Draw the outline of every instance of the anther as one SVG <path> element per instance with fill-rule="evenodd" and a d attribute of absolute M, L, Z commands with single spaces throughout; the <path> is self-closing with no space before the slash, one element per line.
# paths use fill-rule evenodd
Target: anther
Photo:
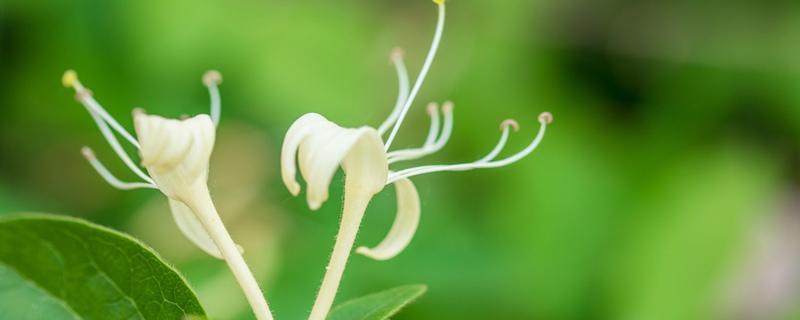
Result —
<path fill-rule="evenodd" d="M 442 111 L 445 113 L 451 113 L 453 110 L 454 106 L 453 102 L 449 101 L 446 101 L 442 106 Z"/>
<path fill-rule="evenodd" d="M 551 113 L 549 112 L 542 112 L 538 117 L 538 121 L 543 124 L 549 124 L 553 122 L 553 117 Z"/>
<path fill-rule="evenodd" d="M 216 70 L 209 70 L 203 75 L 202 80 L 205 86 L 209 87 L 213 85 L 217 85 L 221 84 L 222 80 L 222 76 L 220 72 Z"/>
<path fill-rule="evenodd" d="M 518 122 L 513 119 L 506 119 L 501 123 L 500 128 L 502 130 L 504 130 L 510 126 L 515 132 L 518 132 L 520 128 Z"/>
<path fill-rule="evenodd" d="M 74 86 L 78 80 L 77 75 L 77 74 L 74 70 L 70 69 L 70 70 L 65 71 L 62 77 L 62 85 L 68 88 L 74 87 Z"/>
<path fill-rule="evenodd" d="M 91 148 L 85 146 L 81 148 L 81 152 L 84 158 L 91 161 L 92 160 L 96 159 L 96 157 L 94 153 Z"/>
<path fill-rule="evenodd" d="M 432 102 L 428 104 L 427 107 L 426 112 L 427 110 L 428 115 L 433 116 L 436 112 L 437 114 L 438 104 L 434 102 Z"/>
<path fill-rule="evenodd" d="M 432 1 L 438 5 L 444 5 L 445 1 L 446 0 L 434 0 Z"/>
<path fill-rule="evenodd" d="M 404 52 L 402 48 L 396 47 L 394 48 L 393 48 L 390 55 L 390 59 L 393 61 L 403 60 Z"/>

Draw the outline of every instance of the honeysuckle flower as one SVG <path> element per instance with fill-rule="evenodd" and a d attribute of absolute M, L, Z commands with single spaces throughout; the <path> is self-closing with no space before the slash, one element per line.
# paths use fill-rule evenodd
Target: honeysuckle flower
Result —
<path fill-rule="evenodd" d="M 206 184 L 209 162 L 215 139 L 215 125 L 218 121 L 220 104 L 218 99 L 212 102 L 211 113 L 218 115 L 213 119 L 205 113 L 183 120 L 167 119 L 159 116 L 146 114 L 140 109 L 134 109 L 133 114 L 136 139 L 129 133 L 95 100 L 91 92 L 80 83 L 75 72 L 71 70 L 64 73 L 63 82 L 65 86 L 74 88 L 76 92 L 76 99 L 83 104 L 112 148 L 129 169 L 144 181 L 138 182 L 124 182 L 117 178 L 100 162 L 89 147 L 83 147 L 82 153 L 96 171 L 112 186 L 125 190 L 144 188 L 158 189 L 168 197 L 174 218 L 181 231 L 200 248 L 212 256 L 222 259 L 222 255 L 198 219 L 184 203 Z M 139 150 L 142 166 L 147 170 L 147 174 L 135 163 L 123 148 L 112 129 Z M 218 72 L 210 71 L 204 77 L 204 83 L 214 92 L 221 78 Z"/>
<path fill-rule="evenodd" d="M 422 147 L 388 151 L 430 68 L 441 40 L 445 18 L 444 0 L 434 0 L 438 7 L 438 20 L 432 43 L 419 75 L 410 90 L 408 75 L 399 49 L 394 50 L 391 57 L 396 69 L 399 85 L 399 92 L 394 108 L 388 117 L 377 129 L 367 126 L 356 128 L 344 128 L 315 113 L 305 114 L 293 123 L 288 130 L 283 143 L 281 154 L 282 179 L 290 192 L 297 197 L 301 188 L 296 179 L 298 168 L 307 185 L 306 200 L 312 210 L 318 209 L 328 198 L 328 189 L 332 178 L 340 166 L 345 174 L 344 202 L 343 215 L 335 246 L 319 293 L 309 319 L 324 319 L 332 304 L 364 212 L 371 198 L 389 184 L 394 184 L 397 197 L 397 212 L 394 223 L 386 237 L 376 247 L 358 247 L 356 252 L 376 260 L 386 260 L 394 257 L 407 247 L 416 231 L 420 216 L 420 202 L 418 192 L 409 178 L 428 173 L 502 167 L 518 161 L 532 152 L 540 143 L 544 136 L 546 127 L 552 120 L 552 115 L 547 112 L 541 113 L 538 118 L 540 129 L 531 143 L 521 151 L 502 159 L 496 159 L 504 148 L 511 130 L 517 131 L 520 127 L 515 120 L 505 120 L 500 124 L 501 133 L 498 143 L 487 155 L 473 162 L 453 164 L 428 165 L 399 170 L 391 170 L 390 165 L 403 161 L 418 159 L 436 152 L 446 145 L 453 130 L 453 103 L 445 102 L 441 108 L 444 119 L 440 119 L 438 104 L 429 104 L 427 109 L 431 122 L 426 139 Z M 388 132 L 386 140 L 381 138 Z"/>
<path fill-rule="evenodd" d="M 181 232 L 202 250 L 217 258 L 225 260 L 234 274 L 259 319 L 272 319 L 263 295 L 241 255 L 242 249 L 234 243 L 224 226 L 211 199 L 207 184 L 210 157 L 214 146 L 216 129 L 220 116 L 220 101 L 218 87 L 222 79 L 218 71 L 209 71 L 203 77 L 203 83 L 208 87 L 211 99 L 210 114 L 202 114 L 180 120 L 145 114 L 142 109 L 134 109 L 133 116 L 136 138 L 123 128 L 94 98 L 90 90 L 84 87 L 73 70 L 64 73 L 62 80 L 64 86 L 73 88 L 76 93 L 76 98 L 87 110 L 111 147 L 126 166 L 143 181 L 136 182 L 124 182 L 111 173 L 98 159 L 89 147 L 84 147 L 81 152 L 91 165 L 110 185 L 123 190 L 146 188 L 157 189 L 167 196 L 173 217 Z M 142 165 L 147 173 L 137 166 L 124 149 L 114 131 L 138 149 Z"/>

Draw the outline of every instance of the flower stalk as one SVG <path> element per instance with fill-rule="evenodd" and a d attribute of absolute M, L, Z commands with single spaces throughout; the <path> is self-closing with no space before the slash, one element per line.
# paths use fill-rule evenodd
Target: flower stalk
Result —
<path fill-rule="evenodd" d="M 226 263 L 239 284 L 255 315 L 258 320 L 272 320 L 273 318 L 264 295 L 250 269 L 223 223 L 210 196 L 206 184 L 196 185 L 189 199 L 185 199 L 184 202 L 195 214 L 205 228 L 208 234 L 219 249 Z"/>
<path fill-rule="evenodd" d="M 321 286 L 311 312 L 309 320 L 324 320 L 331 308 L 340 284 L 342 277 L 356 238 L 361 221 L 373 194 L 352 192 L 345 193 L 342 220 L 328 266 Z"/>

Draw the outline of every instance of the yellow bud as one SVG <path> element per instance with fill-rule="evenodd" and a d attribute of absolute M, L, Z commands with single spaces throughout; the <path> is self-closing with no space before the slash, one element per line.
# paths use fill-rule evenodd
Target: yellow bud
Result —
<path fill-rule="evenodd" d="M 62 83 L 64 86 L 69 88 L 74 86 L 77 81 L 78 81 L 77 74 L 74 70 L 70 69 L 70 70 L 65 71 L 62 77 Z"/>
<path fill-rule="evenodd" d="M 444 5 L 445 1 L 446 0 L 434 0 L 432 1 L 438 5 Z"/>

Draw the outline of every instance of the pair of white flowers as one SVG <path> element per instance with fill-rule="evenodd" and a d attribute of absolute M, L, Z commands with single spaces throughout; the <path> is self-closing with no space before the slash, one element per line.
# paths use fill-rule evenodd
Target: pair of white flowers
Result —
<path fill-rule="evenodd" d="M 422 147 L 390 151 L 390 147 L 431 66 L 441 39 L 445 18 L 444 0 L 434 0 L 438 7 L 438 21 L 432 45 L 417 79 L 411 87 L 400 49 L 391 53 L 398 77 L 399 92 L 393 111 L 379 127 L 344 128 L 315 113 L 304 114 L 290 126 L 284 140 L 281 153 L 281 168 L 282 178 L 288 189 L 295 197 L 302 189 L 296 178 L 298 170 L 307 184 L 306 197 L 310 209 L 317 210 L 328 198 L 328 187 L 339 166 L 345 173 L 345 199 L 342 221 L 330 262 L 318 296 L 311 313 L 311 319 L 324 319 L 331 307 L 362 218 L 370 200 L 387 185 L 394 184 L 397 197 L 397 213 L 394 223 L 385 239 L 373 248 L 359 247 L 356 252 L 377 260 L 386 260 L 395 257 L 410 243 L 420 220 L 420 199 L 411 177 L 427 173 L 501 167 L 519 160 L 529 154 L 539 145 L 553 116 L 546 112 L 539 115 L 540 129 L 533 141 L 519 153 L 497 160 L 512 131 L 520 128 L 514 120 L 502 121 L 499 142 L 487 155 L 473 162 L 422 166 L 392 171 L 390 165 L 403 161 L 418 159 L 438 151 L 446 144 L 453 130 L 453 103 L 447 102 L 441 106 L 442 119 L 438 105 L 430 104 L 427 110 L 432 123 Z M 74 71 L 67 71 L 63 78 L 64 86 L 75 88 L 77 100 L 85 107 L 112 148 L 120 158 L 143 181 L 137 182 L 123 182 L 108 171 L 87 147 L 83 149 L 83 154 L 95 169 L 109 184 L 120 189 L 152 188 L 159 190 L 168 197 L 174 220 L 186 237 L 208 254 L 226 261 L 239 282 L 258 319 L 272 319 L 265 299 L 241 255 L 242 249 L 235 245 L 215 209 L 207 187 L 209 161 L 220 116 L 220 99 L 218 86 L 222 79 L 217 71 L 209 71 L 203 77 L 203 83 L 208 87 L 211 100 L 210 112 L 182 120 L 168 119 L 146 114 L 137 108 L 133 114 L 136 139 L 127 131 L 95 100 L 90 91 L 81 84 Z M 139 150 L 143 171 L 124 150 L 115 132 Z"/>

